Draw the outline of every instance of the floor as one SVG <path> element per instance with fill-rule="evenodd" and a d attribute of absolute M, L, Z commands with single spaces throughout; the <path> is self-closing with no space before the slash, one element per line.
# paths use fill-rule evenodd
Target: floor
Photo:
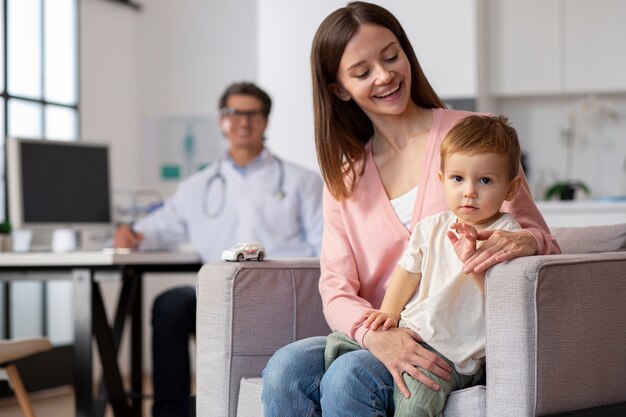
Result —
<path fill-rule="evenodd" d="M 52 389 L 28 394 L 37 417 L 75 417 L 74 404 L 74 396 L 72 387 L 67 386 Z M 24 417 L 15 399 L 0 399 L 0 417 Z M 152 398 L 145 398 L 143 406 L 143 417 L 151 417 Z M 151 379 L 147 376 L 144 380 L 144 391 L 151 394 Z M 109 406 L 104 417 L 114 417 Z"/>

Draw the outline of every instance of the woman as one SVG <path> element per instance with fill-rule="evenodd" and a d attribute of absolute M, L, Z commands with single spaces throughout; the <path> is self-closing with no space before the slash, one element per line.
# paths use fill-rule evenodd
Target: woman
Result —
<path fill-rule="evenodd" d="M 325 337 L 305 339 L 282 348 L 271 358 L 263 373 L 265 416 L 383 416 L 393 412 L 393 381 L 406 397 L 410 395 L 401 376 L 404 371 L 433 390 L 440 389 L 421 369 L 431 372 L 445 379 L 450 379 L 450 367 L 446 362 L 420 345 L 419 335 L 406 329 L 371 331 L 361 326 L 363 312 L 380 306 L 387 282 L 416 222 L 422 218 L 447 209 L 445 197 L 437 176 L 439 165 L 439 145 L 446 133 L 457 121 L 472 113 L 446 110 L 424 76 L 411 45 L 397 19 L 384 8 L 364 2 L 353 2 L 329 15 L 320 25 L 313 41 L 311 57 L 317 152 L 326 185 L 324 195 L 324 233 L 322 245 L 320 289 L 326 318 L 331 328 L 346 333 L 366 349 L 343 354 L 324 372 Z M 514 232 L 501 231 L 481 234 L 482 246 L 464 265 L 465 272 L 482 272 L 494 264 L 520 256 L 560 253 L 531 197 L 525 178 L 517 196 L 501 208 L 516 219 L 525 230 Z"/>

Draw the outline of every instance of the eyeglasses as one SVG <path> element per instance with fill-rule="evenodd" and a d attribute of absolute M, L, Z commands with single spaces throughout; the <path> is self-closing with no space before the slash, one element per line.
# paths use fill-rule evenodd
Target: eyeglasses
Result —
<path fill-rule="evenodd" d="M 265 120 L 266 117 L 263 111 L 259 110 L 244 111 L 232 108 L 223 108 L 220 112 L 222 116 L 230 119 L 237 122 L 241 122 L 245 119 L 249 120 L 252 123 L 260 123 Z"/>

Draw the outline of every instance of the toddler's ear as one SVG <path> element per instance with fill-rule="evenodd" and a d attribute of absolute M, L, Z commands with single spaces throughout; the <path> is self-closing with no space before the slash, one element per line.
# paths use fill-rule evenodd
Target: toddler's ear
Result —
<path fill-rule="evenodd" d="M 510 183 L 508 187 L 507 193 L 504 200 L 508 201 L 512 200 L 514 198 L 518 191 L 521 183 L 521 178 L 518 174 Z"/>
<path fill-rule="evenodd" d="M 441 182 L 443 183 L 444 181 L 443 174 L 441 170 L 439 170 L 438 173 L 438 177 L 440 181 Z"/>

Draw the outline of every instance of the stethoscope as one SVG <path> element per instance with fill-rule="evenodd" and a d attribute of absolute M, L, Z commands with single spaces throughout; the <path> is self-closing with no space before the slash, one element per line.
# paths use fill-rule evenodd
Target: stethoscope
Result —
<path fill-rule="evenodd" d="M 219 158 L 216 162 L 216 166 L 214 174 L 208 178 L 204 190 L 202 204 L 203 211 L 206 216 L 213 219 L 218 217 L 223 212 L 226 202 L 226 198 L 227 188 L 226 179 L 221 172 L 223 158 Z M 279 173 L 277 187 L 273 194 L 278 200 L 282 200 L 286 195 L 284 188 L 284 164 L 282 160 L 276 156 L 270 154 L 273 159 L 277 162 Z M 210 211 L 208 205 L 209 197 L 215 181 L 219 182 L 221 190 L 221 199 L 216 211 Z"/>

